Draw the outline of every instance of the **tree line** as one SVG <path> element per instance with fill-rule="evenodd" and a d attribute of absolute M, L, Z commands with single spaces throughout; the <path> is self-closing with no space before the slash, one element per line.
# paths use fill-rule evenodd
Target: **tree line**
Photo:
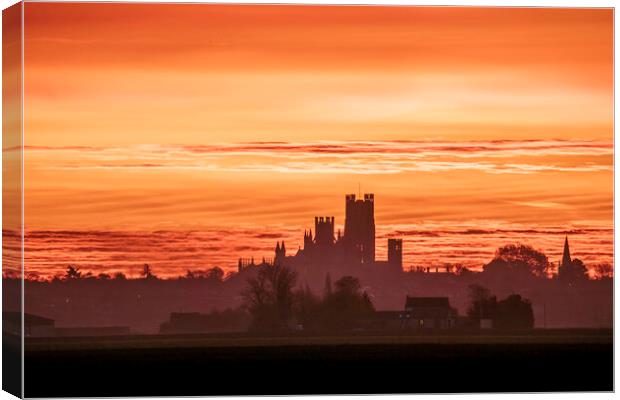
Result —
<path fill-rule="evenodd" d="M 362 290 L 358 279 L 351 276 L 345 276 L 339 279 L 332 285 L 331 278 L 327 274 L 324 292 L 322 297 L 315 295 L 307 285 L 296 289 L 297 274 L 289 268 L 277 264 L 273 266 L 262 266 L 255 277 L 248 279 L 248 287 L 243 293 L 245 307 L 252 317 L 250 330 L 257 332 L 273 332 L 294 330 L 303 327 L 304 331 L 324 330 L 331 331 L 350 330 L 359 319 L 374 314 L 374 307 L 368 294 Z"/>

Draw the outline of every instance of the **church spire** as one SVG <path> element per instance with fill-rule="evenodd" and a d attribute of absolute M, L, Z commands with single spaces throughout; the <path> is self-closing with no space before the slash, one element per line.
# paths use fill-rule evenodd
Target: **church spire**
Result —
<path fill-rule="evenodd" d="M 572 262 L 570 254 L 569 245 L 567 236 L 566 235 L 565 240 L 563 253 L 562 260 L 562 266 L 568 266 Z"/>

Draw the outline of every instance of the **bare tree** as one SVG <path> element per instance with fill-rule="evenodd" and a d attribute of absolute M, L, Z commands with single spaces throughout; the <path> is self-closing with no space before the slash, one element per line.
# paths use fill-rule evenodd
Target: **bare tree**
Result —
<path fill-rule="evenodd" d="M 607 263 L 602 263 L 594 266 L 595 276 L 599 279 L 613 278 L 613 267 L 611 264 Z"/>
<path fill-rule="evenodd" d="M 144 264 L 142 272 L 142 274 L 141 274 L 144 279 L 153 279 L 157 277 L 153 274 L 152 269 L 149 264 Z"/>
<path fill-rule="evenodd" d="M 248 286 L 242 294 L 244 299 L 245 305 L 253 317 L 253 327 L 258 330 L 277 330 L 284 329 L 292 316 L 292 310 L 294 298 L 293 290 L 296 280 L 296 273 L 280 264 L 273 265 L 265 265 L 260 268 L 256 277 L 248 279 Z"/>

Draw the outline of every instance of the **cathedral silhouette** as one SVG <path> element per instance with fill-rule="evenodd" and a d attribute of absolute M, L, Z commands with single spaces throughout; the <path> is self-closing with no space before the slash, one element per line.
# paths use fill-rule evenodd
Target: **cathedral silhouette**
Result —
<path fill-rule="evenodd" d="M 374 194 L 370 193 L 358 198 L 353 194 L 345 195 L 345 215 L 344 234 L 339 230 L 335 233 L 335 218 L 331 216 L 316 216 L 314 220 L 314 233 L 311 229 L 304 231 L 303 248 L 300 247 L 294 255 L 288 255 L 284 241 L 276 243 L 274 260 L 263 259 L 260 264 L 255 264 L 253 259 L 238 259 L 238 266 L 239 272 L 251 267 L 276 264 L 293 267 L 314 267 L 333 270 L 344 269 L 348 270 L 356 268 L 383 268 L 393 270 L 402 270 L 402 239 L 388 239 L 388 261 L 376 261 L 375 256 L 375 228 L 374 211 L 375 201 Z"/>

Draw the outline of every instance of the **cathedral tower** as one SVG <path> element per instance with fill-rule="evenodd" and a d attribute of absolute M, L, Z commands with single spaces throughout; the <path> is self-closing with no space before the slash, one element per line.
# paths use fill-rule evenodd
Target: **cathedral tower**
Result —
<path fill-rule="evenodd" d="M 375 233 L 374 210 L 374 194 L 364 194 L 364 199 L 356 199 L 355 194 L 346 195 L 346 200 L 344 240 L 345 261 L 349 264 L 366 264 L 375 262 Z"/>
<path fill-rule="evenodd" d="M 318 245 L 332 245 L 334 242 L 334 217 L 328 217 L 315 217 L 315 243 Z"/>

